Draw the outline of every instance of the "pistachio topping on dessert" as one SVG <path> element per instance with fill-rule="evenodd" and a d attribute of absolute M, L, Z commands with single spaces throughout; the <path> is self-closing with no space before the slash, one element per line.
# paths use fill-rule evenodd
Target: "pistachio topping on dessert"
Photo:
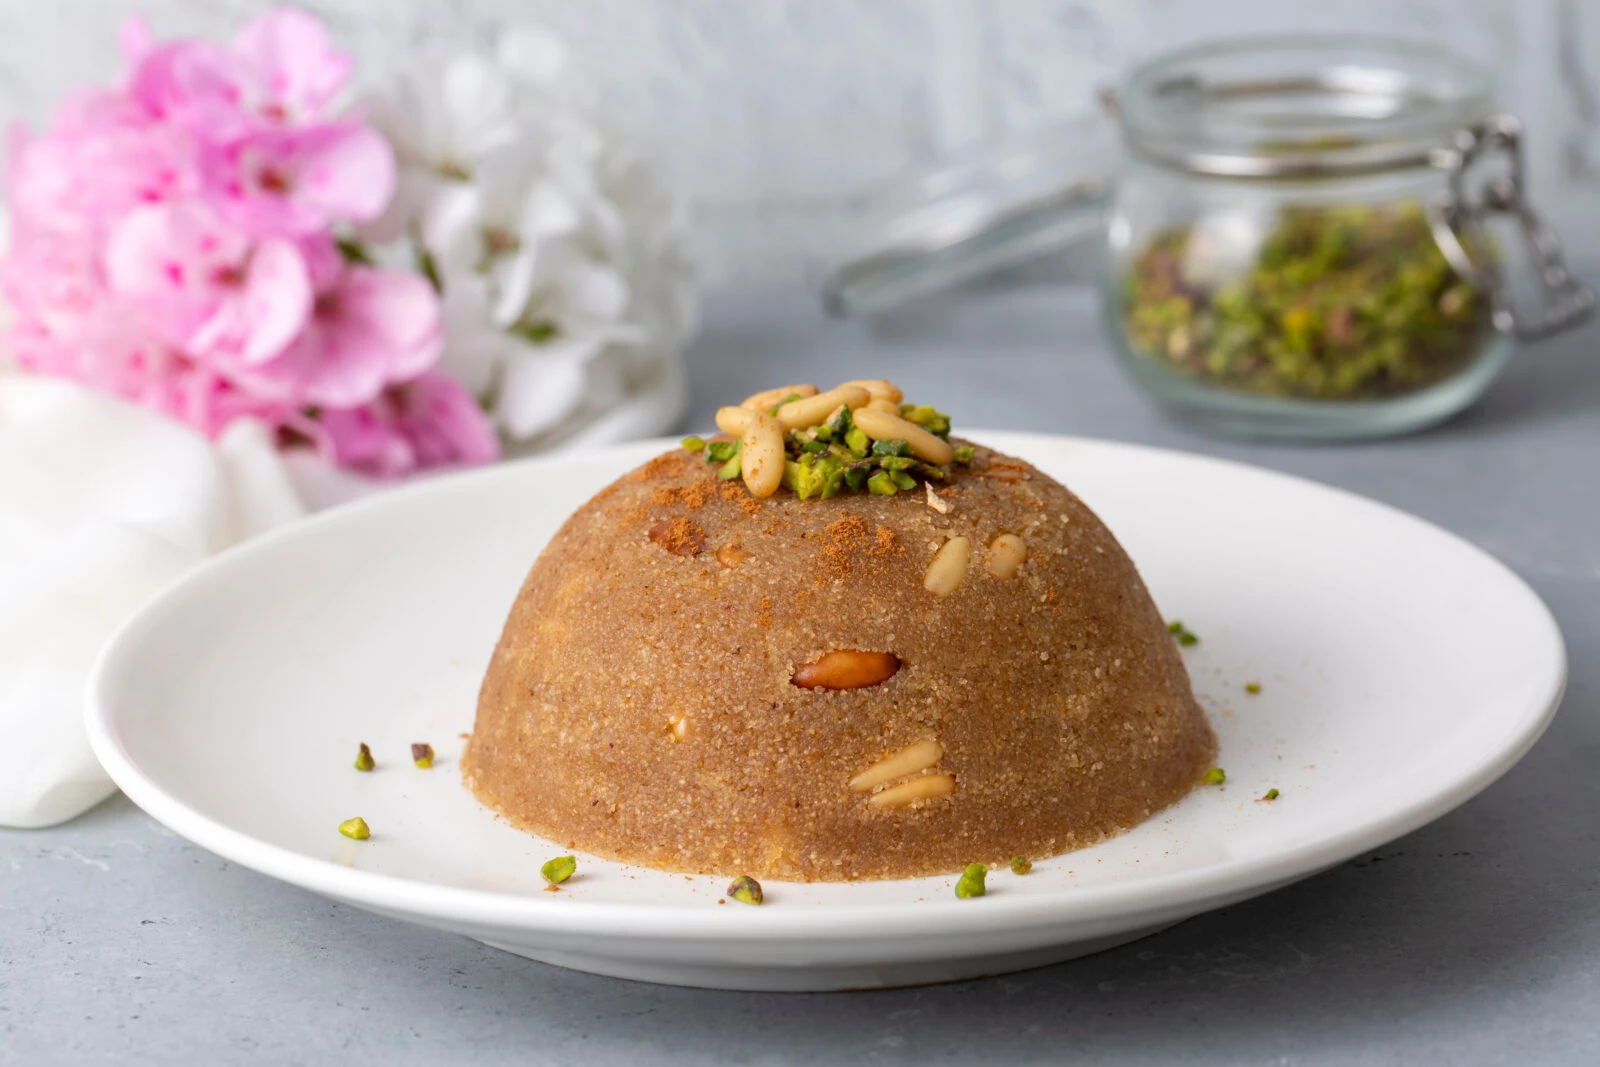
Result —
<path fill-rule="evenodd" d="M 1031 872 L 1033 865 L 1031 861 L 1026 856 L 1018 855 L 1011 859 L 1009 865 L 1011 870 L 1018 875 L 1025 875 Z"/>
<path fill-rule="evenodd" d="M 338 832 L 345 837 L 356 840 L 368 840 L 371 836 L 369 827 L 364 818 L 354 817 L 341 822 L 338 826 Z"/>
<path fill-rule="evenodd" d="M 1213 767 L 1206 771 L 1202 778 L 1203 784 L 1210 785 L 1220 785 L 1225 783 L 1226 779 L 1226 773 L 1224 769 L 1219 767 Z"/>
<path fill-rule="evenodd" d="M 420 768 L 426 769 L 432 766 L 435 753 L 430 743 L 412 743 L 410 747 L 412 758 L 415 765 Z"/>
<path fill-rule="evenodd" d="M 683 440 L 682 446 L 718 468 L 718 477 L 727 481 L 741 476 L 752 495 L 765 498 L 784 487 L 805 500 L 830 498 L 842 492 L 890 496 L 950 479 L 950 464 L 971 464 L 974 448 L 950 445 L 950 417 L 930 406 L 904 403 L 901 389 L 882 379 L 847 382 L 823 393 L 810 383 L 785 386 L 756 393 L 737 406 L 722 407 L 715 418 L 722 437 L 709 441 L 694 435 Z"/>
<path fill-rule="evenodd" d="M 364 743 L 359 743 L 358 752 L 353 765 L 356 770 L 364 772 L 372 771 L 376 765 L 368 744 Z"/>

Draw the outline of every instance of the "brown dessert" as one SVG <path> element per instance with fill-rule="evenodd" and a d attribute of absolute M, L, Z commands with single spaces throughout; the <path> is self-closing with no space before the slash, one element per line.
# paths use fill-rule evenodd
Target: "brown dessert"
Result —
<path fill-rule="evenodd" d="M 1107 529 L 1075 495 L 1025 462 L 949 438 L 948 420 L 930 409 L 902 406 L 893 386 L 874 381 L 815 396 L 812 387 L 788 387 L 719 414 L 721 426 L 740 437 L 665 453 L 605 488 L 571 517 L 535 562 L 514 604 L 486 677 L 463 770 L 477 797 L 521 828 L 591 853 L 664 869 L 797 880 L 854 880 L 956 872 L 972 861 L 996 864 L 1084 847 L 1136 824 L 1185 795 L 1211 764 L 1216 747 L 1174 642 L 1132 563 Z"/>

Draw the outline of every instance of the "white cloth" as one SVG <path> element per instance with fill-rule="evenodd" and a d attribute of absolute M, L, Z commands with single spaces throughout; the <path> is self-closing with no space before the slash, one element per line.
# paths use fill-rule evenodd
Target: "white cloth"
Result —
<path fill-rule="evenodd" d="M 0 370 L 0 826 L 43 827 L 71 819 L 115 790 L 94 759 L 82 725 L 87 676 L 105 639 L 152 594 L 206 557 L 261 531 L 386 486 L 330 467 L 310 452 L 278 454 L 264 426 L 249 420 L 233 424 L 216 445 L 170 419 L 68 382 Z M 680 417 L 686 399 L 681 371 L 568 431 L 559 443 L 564 447 L 587 447 L 664 432 Z"/>
<path fill-rule="evenodd" d="M 303 514 L 304 508 L 262 425 L 238 422 L 216 446 L 174 421 L 68 382 L 0 372 L 0 738 L 0 824 L 21 827 L 47 826 L 71 818 L 111 793 L 114 788 L 93 758 L 82 725 L 85 679 L 103 642 L 119 624 L 158 589 L 205 557 L 242 538 Z"/>

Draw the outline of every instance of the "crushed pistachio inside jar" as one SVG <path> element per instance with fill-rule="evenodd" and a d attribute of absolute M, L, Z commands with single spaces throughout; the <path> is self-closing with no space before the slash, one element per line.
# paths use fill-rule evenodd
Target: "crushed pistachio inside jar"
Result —
<path fill-rule="evenodd" d="M 1177 372 L 1229 390 L 1298 399 L 1345 400 L 1379 399 L 1428 388 L 1461 371 L 1477 357 L 1492 327 L 1490 301 L 1454 270 L 1441 251 L 1419 202 L 1284 207 L 1243 263 L 1219 226 L 1180 225 L 1158 230 L 1132 257 L 1124 282 L 1123 324 L 1133 350 Z"/>

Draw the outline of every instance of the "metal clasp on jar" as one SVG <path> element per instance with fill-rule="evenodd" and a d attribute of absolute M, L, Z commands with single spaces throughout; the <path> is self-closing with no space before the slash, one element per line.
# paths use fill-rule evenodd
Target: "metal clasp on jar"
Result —
<path fill-rule="evenodd" d="M 1428 205 L 1428 217 L 1435 240 L 1455 271 L 1490 297 L 1493 324 L 1501 332 L 1526 339 L 1544 337 L 1578 324 L 1592 313 L 1597 301 L 1595 291 L 1568 272 L 1560 240 L 1526 201 L 1521 121 L 1510 115 L 1495 115 L 1457 132 L 1451 145 L 1433 151 L 1429 163 L 1448 173 L 1448 189 Z M 1539 305 L 1536 309 L 1519 309 L 1500 257 L 1494 254 L 1485 223 L 1499 214 L 1514 220 L 1538 279 Z M 1475 164 L 1497 153 L 1506 157 L 1507 172 L 1489 177 L 1482 185 L 1481 197 L 1475 201 L 1467 192 L 1467 180 Z"/>

